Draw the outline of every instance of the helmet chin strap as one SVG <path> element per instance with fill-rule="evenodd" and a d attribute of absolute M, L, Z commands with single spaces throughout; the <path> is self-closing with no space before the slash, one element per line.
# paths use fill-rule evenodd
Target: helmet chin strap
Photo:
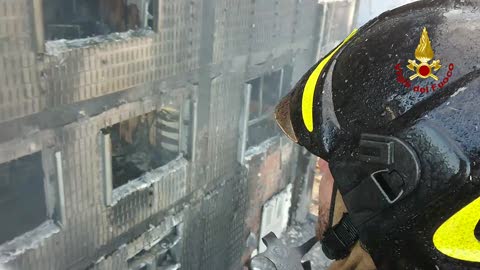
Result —
<path fill-rule="evenodd" d="M 358 239 L 364 224 L 384 209 L 388 208 L 406 195 L 413 191 L 418 184 L 419 172 L 418 160 L 413 150 L 404 142 L 394 137 L 366 134 L 362 134 L 358 148 L 358 159 L 364 163 L 363 167 L 369 169 L 370 174 L 347 192 L 341 197 L 342 201 L 343 211 L 338 211 L 337 194 L 333 191 L 330 210 L 330 228 L 323 233 L 322 248 L 327 258 L 338 260 L 348 256 Z M 347 214 L 346 205 L 351 212 Z M 364 196 L 368 194 L 368 199 Z"/>
<path fill-rule="evenodd" d="M 348 256 L 358 239 L 358 232 L 353 224 L 345 206 L 343 199 L 334 183 L 331 199 L 328 224 L 328 229 L 323 233 L 321 237 L 322 249 L 324 253 L 329 259 L 339 260 Z"/>
<path fill-rule="evenodd" d="M 364 250 L 358 240 L 354 242 L 353 246 L 348 247 L 344 247 L 344 253 L 342 253 L 347 255 L 341 260 L 338 254 L 338 259 L 330 265 L 329 270 L 361 269 L 365 269 L 372 270 L 376 268 L 372 258 L 368 252 Z M 332 234 L 332 230 L 342 237 L 343 233 L 338 233 L 338 229 L 333 229 L 332 226 L 336 228 L 343 227 L 349 228 L 352 224 L 348 225 L 350 218 L 346 215 L 348 211 L 344 203 L 343 198 L 338 190 L 334 185 L 330 207 L 329 229 L 328 229 L 323 233 L 321 238 L 322 248 L 326 255 L 329 251 L 325 252 L 325 249 L 329 248 L 330 250 L 334 250 L 327 242 L 326 237 L 331 237 L 324 234 Z M 335 247 L 339 247 L 338 243 L 332 245 Z M 343 243 L 348 242 L 347 238 Z"/>
<path fill-rule="evenodd" d="M 323 253 L 330 259 L 338 260 L 347 257 L 350 253 L 352 248 L 357 241 L 359 237 L 357 230 L 353 224 L 351 219 L 348 213 L 345 213 L 339 223 L 330 228 L 324 233 L 322 241 L 321 240 Z"/>

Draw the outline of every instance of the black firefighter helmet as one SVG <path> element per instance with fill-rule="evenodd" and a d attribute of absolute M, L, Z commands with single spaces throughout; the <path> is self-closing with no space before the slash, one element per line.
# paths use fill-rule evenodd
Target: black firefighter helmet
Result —
<path fill-rule="evenodd" d="M 357 230 L 361 243 L 372 256 L 378 269 L 480 269 L 480 34 L 480 0 L 440 1 L 419 1 L 382 14 L 351 34 L 339 45 L 311 68 L 282 100 L 276 110 L 277 122 L 288 137 L 328 162 L 336 184 L 346 204 L 351 221 Z"/>

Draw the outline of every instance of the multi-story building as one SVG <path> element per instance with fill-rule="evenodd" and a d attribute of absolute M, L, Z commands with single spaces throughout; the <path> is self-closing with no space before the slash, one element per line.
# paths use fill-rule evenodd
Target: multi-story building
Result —
<path fill-rule="evenodd" d="M 324 11 L 315 0 L 0 0 L 0 264 L 9 269 L 55 270 L 60 269 L 215 269 L 239 269 L 256 249 L 262 249 L 259 239 L 271 230 L 281 233 L 291 217 L 298 216 L 309 179 L 310 157 L 279 134 L 272 116 L 273 106 L 315 61 Z"/>

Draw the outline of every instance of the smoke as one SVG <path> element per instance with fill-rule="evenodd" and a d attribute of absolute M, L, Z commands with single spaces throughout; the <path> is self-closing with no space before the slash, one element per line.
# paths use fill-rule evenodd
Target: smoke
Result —
<path fill-rule="evenodd" d="M 0 265 L 0 270 L 10 270 L 10 269 L 3 265 Z"/>

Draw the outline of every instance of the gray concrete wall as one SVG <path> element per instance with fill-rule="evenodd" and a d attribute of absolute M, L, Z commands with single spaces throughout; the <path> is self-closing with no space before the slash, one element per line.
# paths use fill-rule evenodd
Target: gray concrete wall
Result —
<path fill-rule="evenodd" d="M 299 151 L 279 136 L 272 138 L 274 144 L 262 145 L 254 152 L 250 151 L 249 160 L 239 161 L 238 156 L 242 102 L 246 81 L 288 65 L 294 67 L 292 84 L 314 63 L 317 5 L 313 0 L 285 0 L 253 1 L 219 0 L 212 1 L 160 0 L 161 19 L 158 31 L 141 31 L 85 41 L 66 41 L 40 42 L 38 0 L 0 0 L 0 162 L 7 162 L 41 150 L 48 182 L 46 187 L 52 213 L 45 224 L 0 246 L 0 263 L 11 269 L 53 270 L 58 269 L 127 269 L 127 261 L 151 242 L 162 238 L 162 232 L 182 224 L 182 269 L 240 269 L 250 252 L 245 248 L 248 232 L 258 233 L 261 204 L 296 178 L 293 173 Z M 182 105 L 186 100 L 195 109 L 192 115 L 188 149 L 175 160 L 153 171 L 133 185 L 131 190 L 109 205 L 105 203 L 104 172 L 100 129 L 168 105 Z M 61 152 L 61 177 L 54 155 Z M 265 168 L 269 172 L 258 177 L 257 168 Z M 254 197 L 258 189 L 264 194 L 260 200 Z"/>

